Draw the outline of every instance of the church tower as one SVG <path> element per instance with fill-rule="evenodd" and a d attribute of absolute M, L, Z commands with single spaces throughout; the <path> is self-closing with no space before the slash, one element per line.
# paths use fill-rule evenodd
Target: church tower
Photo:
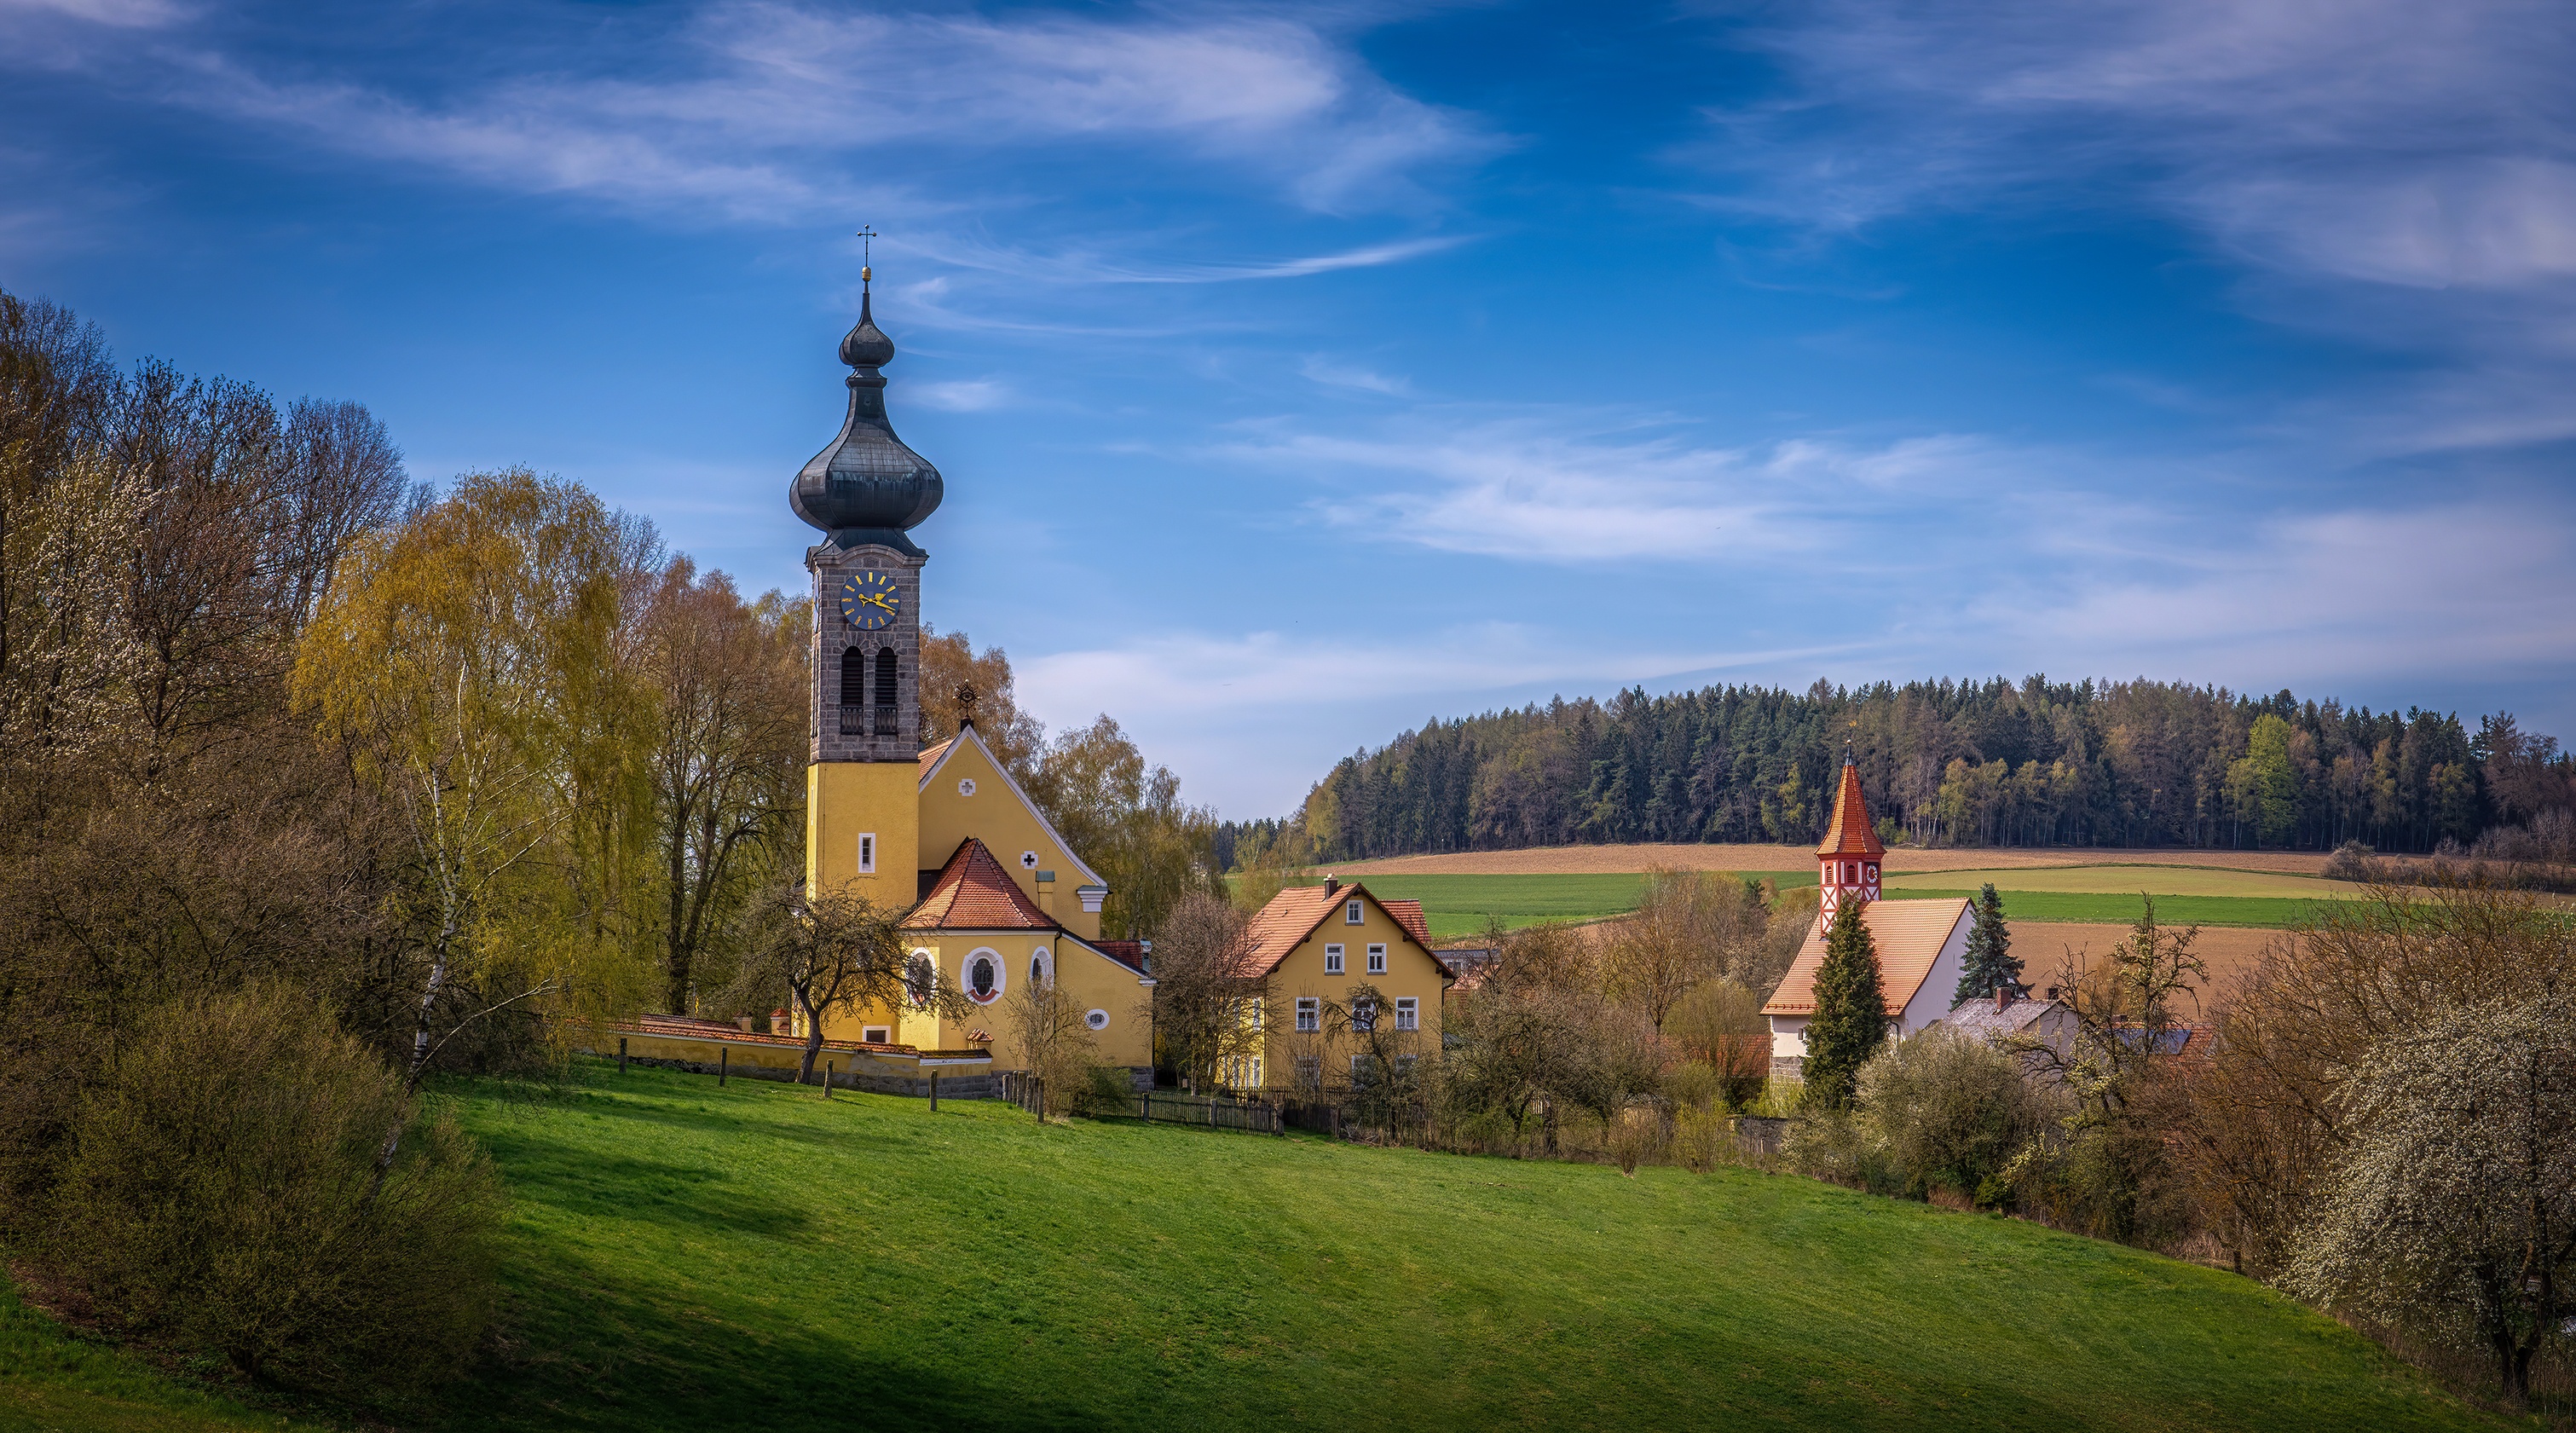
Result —
<path fill-rule="evenodd" d="M 1829 932 L 1839 910 L 1851 905 L 1880 899 L 1880 865 L 1885 847 L 1876 835 L 1864 797 L 1854 757 L 1848 746 L 1828 830 L 1817 850 L 1820 867 L 1820 930 Z"/>
<path fill-rule="evenodd" d="M 862 315 L 840 344 L 839 357 L 849 367 L 847 416 L 837 438 L 798 472 L 789 501 L 796 516 L 827 535 L 806 552 L 805 565 L 813 577 L 811 760 L 808 770 L 807 890 L 851 889 L 897 911 L 911 907 L 918 897 L 919 836 L 918 781 L 921 573 L 928 556 L 907 534 L 943 501 L 940 472 L 896 438 L 886 414 L 881 367 L 894 357 L 894 344 L 872 321 L 868 268 L 862 267 Z"/>

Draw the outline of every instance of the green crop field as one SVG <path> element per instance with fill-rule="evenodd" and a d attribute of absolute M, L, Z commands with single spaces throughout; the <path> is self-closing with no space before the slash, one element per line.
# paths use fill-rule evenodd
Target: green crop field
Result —
<path fill-rule="evenodd" d="M 1994 880 L 2013 921 L 2128 924 L 2141 913 L 2140 891 L 2154 892 L 2160 918 L 2178 923 L 2265 928 L 2287 927 L 2310 915 L 2318 901 L 2347 897 L 2355 888 L 2316 879 L 2181 866 L 2115 866 L 1928 873 L 1890 879 L 1885 890 L 1891 898 L 1973 896 L 1983 880 Z M 1364 878 L 1368 889 L 1384 898 L 1420 898 L 1435 941 L 1476 936 L 1492 917 L 1513 929 L 1544 919 L 1589 920 L 1621 915 L 1635 908 L 1644 878 L 1638 874 L 1564 874 L 1518 875 L 1397 874 Z M 1736 873 L 1786 888 L 1813 887 L 1817 877 L 1812 873 Z"/>
<path fill-rule="evenodd" d="M 1890 894 L 1925 889 L 1973 889 L 1990 882 L 2009 891 L 2135 895 L 2143 891 L 2159 896 L 2203 896 L 2307 900 L 2356 898 L 2367 892 L 2359 884 L 2288 874 L 2176 865 L 2104 864 L 2088 866 L 1939 871 L 1888 875 L 1885 884 Z"/>
<path fill-rule="evenodd" d="M 2158 896 L 2153 897 L 2159 921 L 2167 924 L 2248 927 L 2273 929 L 2288 928 L 2312 916 L 2325 901 L 2280 898 L 2211 896 Z M 1999 894 L 2010 922 L 2128 924 L 2141 916 L 2145 900 L 2134 890 L 2128 894 L 2046 891 L 2000 890 Z M 1890 888 L 1889 898 L 1976 897 L 1975 889 Z"/>
<path fill-rule="evenodd" d="M 1386 899 L 1420 899 L 1434 940 L 1472 936 L 1484 930 L 1490 916 L 1512 929 L 1545 919 L 1588 920 L 1621 914 L 1636 908 L 1643 875 L 1614 873 L 1562 875 L 1389 875 L 1362 878 L 1367 890 Z"/>
<path fill-rule="evenodd" d="M 582 1064 L 566 1087 L 455 1080 L 441 1090 L 493 1152 L 513 1192 L 505 1268 L 511 1324 L 474 1379 L 404 1428 L 629 1432 L 914 1424 L 940 1428 L 1589 1427 L 2303 1429 L 2499 1428 L 2347 1330 L 2238 1277 L 2004 1219 L 1862 1196 L 1795 1177 L 1506 1161 L 1127 1123 L 1045 1126 L 1003 1104 L 818 1097 L 810 1089 Z M 210 1410 L 137 1419 L 156 1395 L 27 1357 L 29 1317 L 10 1315 L 0 1419 L 49 1429 L 276 1427 Z"/>

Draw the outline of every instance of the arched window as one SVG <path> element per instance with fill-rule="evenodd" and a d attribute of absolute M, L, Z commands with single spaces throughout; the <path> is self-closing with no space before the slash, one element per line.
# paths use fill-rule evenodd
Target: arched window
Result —
<path fill-rule="evenodd" d="M 878 736 L 896 736 L 895 708 L 898 696 L 898 658 L 890 645 L 877 653 L 875 664 L 875 709 L 874 734 Z"/>
<path fill-rule="evenodd" d="M 840 707 L 839 731 L 845 735 L 857 735 L 864 731 L 860 715 L 866 699 L 867 656 L 857 646 L 844 648 L 840 661 L 839 699 Z"/>

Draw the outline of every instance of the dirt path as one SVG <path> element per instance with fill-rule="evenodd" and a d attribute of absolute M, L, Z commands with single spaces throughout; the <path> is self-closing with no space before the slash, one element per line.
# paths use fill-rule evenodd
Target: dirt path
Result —
<path fill-rule="evenodd" d="M 1417 856 L 1318 867 L 1345 876 L 1397 874 L 1481 874 L 1508 875 L 1627 873 L 1663 866 L 1691 869 L 1750 871 L 1811 871 L 1816 861 L 1811 847 L 1740 844 L 1634 844 L 1564 847 Z M 2317 875 L 2326 857 L 2322 853 L 2074 848 L 1899 850 L 1889 850 L 1883 864 L 1889 873 L 2039 868 L 2111 864 L 2184 865 L 2283 874 Z"/>

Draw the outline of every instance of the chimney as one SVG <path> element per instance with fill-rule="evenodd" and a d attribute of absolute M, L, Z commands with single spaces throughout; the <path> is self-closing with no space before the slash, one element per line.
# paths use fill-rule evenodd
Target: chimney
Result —
<path fill-rule="evenodd" d="M 2060 993 L 2060 987 L 2052 985 L 2046 988 L 2046 997 L 2050 1002 L 2058 1001 Z"/>
<path fill-rule="evenodd" d="M 1328 874 L 1324 882 L 1324 893 L 1329 897 L 1336 895 L 1341 886 L 1336 875 Z"/>
<path fill-rule="evenodd" d="M 1994 989 L 1995 1007 L 1998 1013 L 2005 1011 L 2011 1002 L 2011 987 L 2006 984 L 1998 984 Z"/>

